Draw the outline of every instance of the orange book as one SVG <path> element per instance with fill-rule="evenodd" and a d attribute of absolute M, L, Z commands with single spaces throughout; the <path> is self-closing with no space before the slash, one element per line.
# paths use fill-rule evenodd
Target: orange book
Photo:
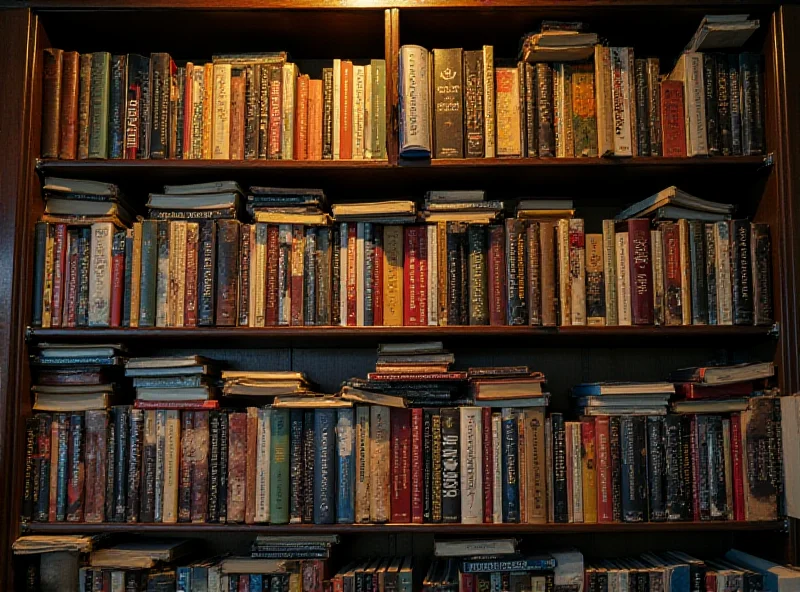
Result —
<path fill-rule="evenodd" d="M 583 418 L 580 425 L 581 433 L 581 449 L 584 523 L 597 523 L 597 509 L 596 436 L 594 418 Z"/>
<path fill-rule="evenodd" d="M 212 137 L 213 119 L 212 115 L 213 99 L 213 63 L 204 64 L 204 86 L 203 109 L 203 133 L 201 147 L 202 145 L 202 151 L 201 155 L 202 159 L 212 159 Z"/>
<path fill-rule="evenodd" d="M 244 160 L 245 120 L 245 76 L 243 71 L 238 75 L 232 76 L 230 89 L 231 95 L 230 124 L 230 156 L 232 160 Z"/>
<path fill-rule="evenodd" d="M 309 75 L 301 75 L 297 79 L 295 114 L 294 139 L 294 160 L 309 160 L 308 152 L 309 144 L 308 140 L 309 118 Z"/>
<path fill-rule="evenodd" d="M 309 80 L 309 87 L 308 116 L 308 160 L 322 160 L 322 121 L 323 87 L 322 80 Z"/>
<path fill-rule="evenodd" d="M 353 97 L 353 66 L 352 62 L 343 60 L 341 64 L 340 107 L 340 147 L 339 151 L 340 159 L 352 159 L 352 142 L 353 128 L 352 119 Z"/>

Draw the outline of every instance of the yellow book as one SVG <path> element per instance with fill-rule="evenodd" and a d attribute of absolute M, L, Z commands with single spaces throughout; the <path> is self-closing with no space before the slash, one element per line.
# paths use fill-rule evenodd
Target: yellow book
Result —
<path fill-rule="evenodd" d="M 383 315 L 383 322 L 385 326 L 403 326 L 403 226 L 393 225 L 384 227 L 384 241 L 383 287 L 384 291 L 383 304 L 384 308 Z"/>
<path fill-rule="evenodd" d="M 213 136 L 212 132 L 213 128 L 213 77 L 214 65 L 209 63 L 204 65 L 203 102 L 203 116 L 201 156 L 202 159 L 212 159 Z"/>
<path fill-rule="evenodd" d="M 53 278 L 54 260 L 54 248 L 55 242 L 54 238 L 55 228 L 53 225 L 48 225 L 45 254 L 45 266 L 43 295 L 42 328 L 47 328 L 51 327 L 52 313 Z"/>
<path fill-rule="evenodd" d="M 597 492 L 596 449 L 595 424 L 593 418 L 586 418 L 580 423 L 581 435 L 581 455 L 582 473 L 583 511 L 584 523 L 597 523 Z"/>
<path fill-rule="evenodd" d="M 167 523 L 176 523 L 178 518 L 179 497 L 180 455 L 180 443 L 181 431 L 179 410 L 166 410 L 166 422 L 164 456 L 164 473 L 162 522 Z"/>
<path fill-rule="evenodd" d="M 231 64 L 213 64 L 213 94 L 212 119 L 213 123 L 212 140 L 212 159 L 230 159 L 230 119 L 231 97 L 230 91 L 231 79 Z"/>

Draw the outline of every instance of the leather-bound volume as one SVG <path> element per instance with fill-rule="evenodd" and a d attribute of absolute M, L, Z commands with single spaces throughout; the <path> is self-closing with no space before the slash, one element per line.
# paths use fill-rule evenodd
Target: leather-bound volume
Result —
<path fill-rule="evenodd" d="M 650 219 L 634 219 L 627 221 L 627 227 L 629 246 L 629 267 L 631 276 L 632 310 L 632 324 L 653 324 L 653 283 L 650 240 Z"/>
<path fill-rule="evenodd" d="M 236 220 L 218 220 L 217 224 L 218 228 L 216 294 L 216 326 L 236 326 L 237 318 L 236 312 L 238 291 L 239 235 L 239 227 L 240 223 Z"/>
<path fill-rule="evenodd" d="M 68 441 L 68 464 L 66 521 L 71 522 L 82 522 L 84 518 L 84 488 L 85 482 L 84 435 L 85 429 L 84 416 L 83 412 L 73 412 L 70 417 Z"/>
<path fill-rule="evenodd" d="M 341 80 L 339 88 L 340 92 L 339 151 L 339 158 L 343 160 L 350 160 L 353 156 L 353 101 L 354 71 L 352 62 L 347 60 L 341 60 Z"/>
<path fill-rule="evenodd" d="M 42 111 L 42 140 L 41 153 L 43 158 L 59 158 L 59 152 L 62 86 L 63 51 L 55 48 L 44 49 L 43 70 Z"/>
<path fill-rule="evenodd" d="M 661 119 L 661 100 L 659 84 L 660 70 L 660 63 L 658 58 L 647 58 L 647 85 L 649 126 L 650 142 L 650 156 L 662 156 L 663 150 Z"/>
<path fill-rule="evenodd" d="M 541 272 L 541 255 L 540 226 L 538 222 L 530 222 L 527 227 L 526 232 L 527 268 L 527 290 L 529 309 L 529 325 L 536 326 L 543 324 L 541 314 L 542 309 Z"/>
<path fill-rule="evenodd" d="M 535 65 L 528 63 L 524 63 L 524 79 L 520 80 L 521 94 L 524 90 L 525 111 L 524 122 L 526 144 L 524 148 L 524 154 L 528 157 L 536 157 L 538 154 L 538 124 L 536 112 L 537 87 L 536 70 Z"/>
<path fill-rule="evenodd" d="M 152 53 L 151 58 L 151 78 L 150 82 L 152 95 L 152 123 L 150 141 L 150 157 L 158 159 L 167 158 L 169 149 L 169 133 L 170 81 L 174 64 L 168 53 Z"/>
<path fill-rule="evenodd" d="M 145 523 L 153 522 L 155 514 L 155 504 L 157 441 L 156 410 L 145 410 L 141 444 L 141 470 L 139 520 Z"/>
<path fill-rule="evenodd" d="M 230 158 L 233 160 L 243 160 L 245 156 L 246 122 L 246 100 L 245 96 L 246 88 L 245 70 L 238 69 L 232 72 L 230 84 Z"/>
<path fill-rule="evenodd" d="M 469 311 L 469 325 L 489 325 L 489 319 L 487 253 L 487 227 L 479 224 L 473 224 L 468 226 L 467 234 L 469 259 L 468 274 L 468 285 L 469 297 L 468 301 Z"/>
<path fill-rule="evenodd" d="M 763 71 L 762 58 L 760 54 L 746 53 L 740 53 L 739 57 L 741 121 L 741 134 L 742 154 L 746 156 L 758 155 L 764 153 Z"/>
<path fill-rule="evenodd" d="M 290 523 L 301 523 L 303 519 L 305 499 L 304 484 L 305 479 L 304 470 L 306 463 L 304 441 L 304 409 L 291 409 L 290 416 L 289 436 L 290 440 L 290 486 L 289 517 Z M 255 491 L 255 475 L 254 478 L 254 489 L 249 491 Z M 250 497 L 256 497 L 248 495 L 248 508 Z M 258 470 L 256 466 L 254 472 Z"/>
<path fill-rule="evenodd" d="M 417 287 L 419 312 L 418 317 L 419 319 L 418 324 L 423 326 L 428 324 L 428 285 L 429 281 L 428 274 L 428 267 L 429 263 L 428 258 L 427 230 L 426 226 L 420 226 L 417 234 L 418 242 Z"/>
<path fill-rule="evenodd" d="M 447 313 L 448 325 L 467 325 L 469 312 L 466 303 L 466 293 L 465 284 L 468 280 L 466 272 L 466 251 L 467 247 L 466 224 L 458 222 L 447 222 L 447 293 L 448 309 Z"/>
<path fill-rule="evenodd" d="M 181 415 L 180 468 L 179 466 L 178 495 L 178 522 L 190 522 L 191 518 L 192 474 L 192 460 L 194 452 L 194 411 L 182 410 Z"/>
<path fill-rule="evenodd" d="M 57 224 L 55 228 L 53 264 L 52 316 L 51 319 L 51 327 L 60 327 L 62 324 L 62 318 L 63 302 L 65 295 L 65 275 L 66 259 L 68 247 L 67 242 L 67 226 L 64 224 Z"/>
<path fill-rule="evenodd" d="M 135 54 L 128 54 L 127 59 L 126 106 L 125 133 L 125 159 L 149 158 L 149 147 L 145 147 L 146 138 L 144 118 L 149 117 L 150 83 L 150 58 Z M 81 96 L 84 91 L 81 87 Z"/>
<path fill-rule="evenodd" d="M 750 244 L 751 252 L 752 279 L 753 293 L 753 320 L 755 325 L 772 325 L 774 317 L 772 299 L 772 264 L 771 245 L 769 225 L 762 223 L 752 223 Z"/>
<path fill-rule="evenodd" d="M 484 156 L 484 109 L 483 50 L 464 52 L 464 74 L 463 78 L 464 88 L 465 149 L 465 157 L 470 158 L 480 158 Z"/>
<path fill-rule="evenodd" d="M 423 523 L 424 506 L 424 463 L 425 465 L 423 446 L 423 409 L 419 408 L 410 409 L 411 419 L 411 470 L 410 474 L 411 494 L 411 522 L 416 523 Z"/>
<path fill-rule="evenodd" d="M 420 319 L 418 282 L 419 278 L 418 268 L 419 262 L 419 238 L 420 226 L 411 225 L 404 228 L 404 264 L 403 268 L 404 278 L 403 284 L 404 288 L 403 303 L 403 326 L 414 326 L 422 324 Z"/>
<path fill-rule="evenodd" d="M 750 238 L 751 238 L 750 222 L 746 220 L 733 220 L 730 222 L 731 256 L 732 264 L 731 268 L 733 295 L 733 324 L 738 325 L 749 325 L 753 323 L 753 300 L 751 254 Z"/>
<path fill-rule="evenodd" d="M 85 480 L 84 521 L 93 523 L 104 522 L 106 464 L 106 450 L 108 415 L 106 410 L 92 410 L 85 413 Z"/>
<path fill-rule="evenodd" d="M 257 461 L 259 421 L 258 409 L 254 407 L 247 407 L 246 434 L 246 458 L 245 463 L 246 485 L 244 522 L 251 525 L 255 522 L 256 510 L 256 484 L 258 468 Z"/>
<path fill-rule="evenodd" d="M 213 220 L 203 220 L 199 222 L 198 273 L 198 287 L 197 326 L 214 326 L 215 302 L 215 278 L 217 266 L 217 223 Z"/>
<path fill-rule="evenodd" d="M 305 243 L 304 226 L 297 224 L 292 225 L 291 248 L 291 257 L 290 290 L 291 296 L 290 319 L 290 324 L 295 326 L 304 325 L 304 311 L 305 277 L 304 273 L 305 265 L 304 255 L 305 249 Z"/>
<path fill-rule="evenodd" d="M 255 267 L 255 261 L 251 261 L 251 252 L 255 252 L 256 245 L 251 243 L 251 239 L 254 239 L 255 225 L 243 224 L 240 228 L 239 267 L 240 283 L 238 297 L 238 325 L 241 326 L 255 325 L 255 319 L 251 320 L 249 317 L 250 307 L 250 296 L 251 288 L 250 284 L 251 266 Z"/>
<path fill-rule="evenodd" d="M 282 143 L 281 139 L 282 127 L 281 119 L 282 115 L 282 68 L 278 65 L 270 65 L 268 69 L 269 79 L 269 119 L 268 142 L 267 159 L 280 159 L 281 155 Z"/>
<path fill-rule="evenodd" d="M 393 408 L 390 412 L 390 430 L 391 446 L 390 450 L 391 458 L 391 521 L 397 523 L 407 523 L 411 521 L 411 410 L 407 409 Z"/>
<path fill-rule="evenodd" d="M 207 467 L 207 521 L 211 523 L 215 523 L 219 522 L 220 510 L 219 503 L 220 499 L 221 463 L 220 445 L 221 419 L 224 419 L 227 426 L 227 418 L 224 413 L 218 410 L 211 410 L 208 416 L 208 444 Z"/>
<path fill-rule="evenodd" d="M 717 87 L 716 70 L 716 56 L 712 53 L 703 53 L 703 77 L 706 117 L 706 128 L 708 151 L 709 155 L 719 155 L 721 142 L 719 133 L 720 129 L 719 124 Z"/>
<path fill-rule="evenodd" d="M 523 94 L 521 90 L 521 84 L 525 81 L 520 79 L 518 68 L 496 68 L 495 73 L 496 95 L 496 125 L 497 135 L 496 140 L 497 156 L 513 156 L 518 157 L 523 155 L 524 144 L 521 139 L 524 128 L 524 113 L 520 109 L 525 105 L 520 99 Z"/>
<path fill-rule="evenodd" d="M 708 290 L 705 259 L 705 230 L 703 222 L 698 220 L 688 220 L 691 275 L 691 290 L 692 300 L 691 304 L 692 318 L 692 324 L 701 325 L 708 324 Z"/>
<path fill-rule="evenodd" d="M 365 278 L 365 282 L 369 281 L 372 287 L 374 303 L 373 308 L 373 317 L 372 321 L 375 326 L 384 326 L 384 286 L 383 282 L 384 272 L 384 226 L 380 225 L 373 225 L 372 247 L 373 259 L 373 263 L 371 273 L 371 277 Z M 320 277 L 326 281 L 330 276 L 329 270 L 324 269 L 320 271 Z M 324 324 L 330 324 L 329 320 L 326 320 Z"/>
<path fill-rule="evenodd" d="M 80 55 L 76 52 L 64 52 L 62 62 L 63 68 L 61 83 L 60 130 L 59 151 L 58 155 L 59 159 L 72 160 L 77 157 L 77 139 L 78 105 L 80 69 Z"/>
<path fill-rule="evenodd" d="M 191 521 L 195 523 L 204 523 L 208 516 L 209 463 L 209 411 L 194 411 L 193 441 L 191 462 L 192 466 Z"/>
<path fill-rule="evenodd" d="M 574 64 L 570 67 L 572 90 L 572 123 L 574 143 L 574 156 L 594 157 L 598 156 L 597 113 L 595 101 L 595 75 L 593 66 L 589 64 Z"/>
<path fill-rule="evenodd" d="M 248 106 L 252 103 L 256 103 L 254 107 L 258 115 L 257 126 L 256 139 L 251 141 L 252 144 L 257 144 L 256 153 L 258 159 L 265 159 L 268 157 L 270 133 L 271 127 L 270 123 L 271 105 L 271 85 L 270 73 L 272 66 L 265 64 L 255 64 L 253 67 L 254 74 L 252 83 L 253 87 L 253 93 L 257 97 L 249 99 Z M 250 146 L 251 149 L 256 146 Z"/>
<path fill-rule="evenodd" d="M 145 411 L 135 408 L 130 410 L 129 421 L 129 435 L 127 481 L 127 522 L 138 522 L 141 504 L 142 485 L 142 473 L 143 447 Z"/>
<path fill-rule="evenodd" d="M 240 523 L 244 521 L 245 515 L 246 485 L 247 430 L 247 412 L 233 412 L 228 414 L 228 452 L 227 507 L 226 518 L 228 522 Z"/>
<path fill-rule="evenodd" d="M 126 87 L 127 61 L 127 55 L 122 54 L 111 56 L 111 67 L 108 114 L 109 118 L 108 131 L 108 156 L 112 159 L 123 159 L 125 144 L 126 114 L 127 107 L 126 102 L 127 91 Z"/>
<path fill-rule="evenodd" d="M 463 120 L 462 49 L 458 48 L 451 49 L 433 49 L 433 80 L 434 140 L 434 154 L 436 158 L 460 158 L 464 157 Z"/>
<path fill-rule="evenodd" d="M 460 522 L 461 516 L 460 449 L 460 412 L 458 408 L 441 408 L 441 446 L 442 468 L 442 522 L 448 522 L 455 523 Z"/>
<path fill-rule="evenodd" d="M 279 229 L 277 225 L 272 224 L 267 227 L 267 259 L 266 282 L 266 303 L 265 324 L 268 326 L 274 326 L 278 324 L 278 278 L 279 256 L 278 252 L 279 238 Z"/>
<path fill-rule="evenodd" d="M 111 276 L 110 327 L 120 327 L 122 319 L 122 304 L 125 287 L 124 283 L 125 263 L 125 242 L 126 234 L 124 230 L 120 230 L 114 233 L 112 245 Z"/>
<path fill-rule="evenodd" d="M 78 116 L 77 133 L 78 137 L 77 158 L 81 160 L 89 158 L 89 151 L 90 118 L 91 104 L 91 84 L 92 62 L 92 54 L 81 54 L 79 61 L 79 84 L 78 107 Z"/>
<path fill-rule="evenodd" d="M 769 396 L 751 398 L 748 409 L 741 413 L 742 458 L 744 462 L 743 473 L 745 521 L 765 521 L 778 519 L 778 501 L 780 497 L 779 485 L 780 481 L 775 479 L 775 454 L 780 448 L 779 420 L 775 422 L 775 411 L 780 399 Z"/>
<path fill-rule="evenodd" d="M 488 226 L 488 261 L 487 265 L 489 324 L 495 326 L 501 326 L 506 324 L 506 282 L 505 259 L 505 236 L 503 224 Z"/>
<path fill-rule="evenodd" d="M 553 71 L 551 65 L 547 63 L 536 63 L 537 104 L 538 140 L 538 157 L 550 157 L 555 156 L 555 143 L 553 123 Z"/>
<path fill-rule="evenodd" d="M 556 222 L 546 220 L 538 221 L 540 245 L 540 272 L 541 278 L 540 282 L 541 300 L 541 325 L 546 326 L 555 326 L 557 322 L 557 314 L 558 303 L 557 292 L 557 267 L 555 257 L 556 244 L 555 246 Z"/>
<path fill-rule="evenodd" d="M 720 54 L 714 54 L 714 58 L 715 62 L 714 67 L 716 89 L 715 89 L 717 105 L 717 129 L 719 153 L 723 156 L 730 156 L 732 152 L 731 107 L 731 99 L 727 66 L 727 56 Z"/>
<path fill-rule="evenodd" d="M 96 158 L 103 159 L 108 158 L 108 138 L 110 77 L 111 55 L 107 52 L 95 52 L 92 56 L 91 77 L 90 108 L 89 158 Z"/>
<path fill-rule="evenodd" d="M 308 149 L 309 145 L 308 138 L 309 121 L 308 117 L 309 109 L 309 93 L 310 79 L 308 75 L 302 75 L 297 78 L 296 86 L 297 90 L 295 110 L 294 143 L 294 160 L 308 160 Z"/>
<path fill-rule="evenodd" d="M 682 311 L 680 251 L 681 247 L 678 226 L 673 222 L 663 222 L 660 226 L 662 233 L 664 260 L 664 275 L 665 283 L 664 290 L 665 312 L 665 325 L 680 325 L 682 321 Z"/>
<path fill-rule="evenodd" d="M 637 156 L 650 156 L 649 112 L 649 105 L 647 89 L 647 60 L 642 58 L 637 58 L 634 62 L 635 90 L 636 128 Z"/>
<path fill-rule="evenodd" d="M 322 93 L 322 159 L 329 160 L 333 158 L 333 68 L 323 68 L 322 81 L 323 86 Z"/>
<path fill-rule="evenodd" d="M 682 82 L 678 81 L 665 80 L 660 83 L 661 95 L 661 110 L 663 157 L 683 157 L 687 156 L 686 143 L 686 130 L 684 110 L 684 92 Z"/>
<path fill-rule="evenodd" d="M 528 324 L 527 263 L 526 234 L 525 221 L 520 219 L 507 219 L 506 224 L 506 253 L 508 298 L 507 321 L 508 325 L 521 325 Z"/>

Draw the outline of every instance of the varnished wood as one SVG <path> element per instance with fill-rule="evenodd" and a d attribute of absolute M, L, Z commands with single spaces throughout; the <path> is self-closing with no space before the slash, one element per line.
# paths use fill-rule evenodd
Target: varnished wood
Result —
<path fill-rule="evenodd" d="M 460 524 L 445 523 L 431 524 L 333 524 L 325 525 L 303 524 L 272 525 L 262 524 L 203 524 L 183 523 L 175 524 L 153 523 L 104 523 L 100 524 L 78 523 L 30 523 L 25 527 L 31 534 L 56 533 L 60 534 L 75 533 L 177 533 L 182 532 L 215 533 L 316 534 L 353 534 L 376 533 L 390 534 L 405 533 L 436 533 L 454 535 L 506 536 L 512 534 L 630 533 L 684 533 L 690 535 L 699 531 L 779 531 L 785 527 L 784 521 L 752 522 L 718 521 L 699 522 L 624 523 L 606 524 Z"/>

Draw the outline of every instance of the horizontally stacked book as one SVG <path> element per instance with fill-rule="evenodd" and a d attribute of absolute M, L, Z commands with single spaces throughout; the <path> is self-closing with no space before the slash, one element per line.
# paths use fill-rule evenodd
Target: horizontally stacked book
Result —
<path fill-rule="evenodd" d="M 252 186 L 246 200 L 239 185 L 231 181 L 165 187 L 164 193 L 149 195 L 149 219 L 134 222 L 131 229 L 120 228 L 121 220 L 80 214 L 83 203 L 100 203 L 121 193 L 113 184 L 46 178 L 47 203 L 53 195 L 73 208 L 46 215 L 36 227 L 33 325 L 44 327 L 260 327 L 280 325 L 405 326 L 466 325 L 769 325 L 773 322 L 770 233 L 768 225 L 731 218 L 735 206 L 699 199 L 673 186 L 629 207 L 593 233 L 576 213 L 572 200 L 519 200 L 514 217 L 502 218 L 508 204 L 487 198 L 483 191 L 429 191 L 420 212 L 413 200 L 342 203 L 329 207 L 323 191 L 317 189 Z"/>
<path fill-rule="evenodd" d="M 781 411 L 776 390 L 764 388 L 775 372 L 771 363 L 681 370 L 674 377 L 683 393 L 714 389 L 706 396 L 721 400 L 721 406 L 687 410 L 675 403 L 676 414 L 666 413 L 672 383 L 585 384 L 574 387 L 575 419 L 554 411 L 548 415 L 544 376 L 524 366 L 453 369 L 454 357 L 438 343 L 381 345 L 375 373 L 346 381 L 336 395 L 315 393 L 303 374 L 225 371 L 222 401 L 210 380 L 219 364 L 198 357 L 131 359 L 125 372 L 138 381 L 136 404 L 111 406 L 101 398 L 89 407 L 69 391 L 54 396 L 61 399 L 55 413 L 38 412 L 26 422 L 26 465 L 23 519 L 43 522 L 286 523 L 592 523 L 695 520 L 776 520 L 782 499 Z M 715 376 L 737 381 L 724 385 L 703 385 Z"/>
<path fill-rule="evenodd" d="M 336 59 L 322 70 L 322 79 L 312 79 L 291 62 L 286 52 L 275 52 L 216 55 L 207 63 L 186 62 L 178 67 L 168 53 L 113 55 L 107 52 L 81 54 L 50 48 L 43 50 L 42 158 L 67 159 L 225 159 L 340 160 L 386 158 L 386 67 L 383 59 L 353 61 Z"/>
<path fill-rule="evenodd" d="M 538 32 L 522 37 L 520 61 L 511 67 L 501 67 L 490 44 L 473 51 L 459 48 L 427 50 L 414 44 L 400 47 L 400 155 L 407 158 L 442 158 L 648 156 L 674 157 L 756 155 L 765 153 L 763 64 L 760 54 L 699 52 L 697 48 L 735 50 L 758 26 L 758 20 L 739 23 L 748 34 L 737 39 L 705 36 L 702 45 L 693 44 L 679 58 L 669 74 L 662 75 L 658 57 L 634 58 L 634 48 L 598 45 L 598 34 L 587 32 L 582 23 L 545 21 Z"/>

